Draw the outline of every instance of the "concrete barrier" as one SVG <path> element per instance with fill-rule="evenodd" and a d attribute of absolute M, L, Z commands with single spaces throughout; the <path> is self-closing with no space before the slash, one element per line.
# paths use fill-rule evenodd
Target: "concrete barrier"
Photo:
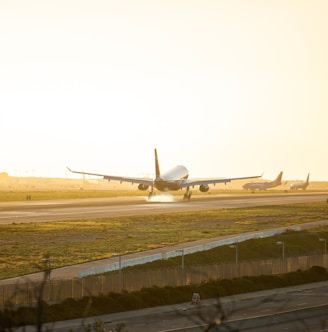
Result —
<path fill-rule="evenodd" d="M 167 259 L 184 255 L 209 250 L 220 246 L 229 245 L 242 242 L 251 239 L 271 237 L 289 231 L 299 231 L 320 226 L 324 226 L 328 225 L 328 220 L 320 220 L 322 221 L 294 225 L 290 225 L 286 227 L 275 228 L 275 229 L 242 234 L 229 236 L 222 238 L 201 240 L 178 245 L 173 247 L 165 247 L 157 250 L 161 252 L 155 253 L 152 251 L 140 253 L 134 258 L 127 259 L 123 254 L 120 256 L 121 262 L 121 268 L 126 267 L 139 265 L 159 260 Z M 119 270 L 120 266 L 119 262 L 113 262 L 105 265 L 81 270 L 76 274 L 79 279 L 87 276 L 100 274 L 112 271 Z"/>
<path fill-rule="evenodd" d="M 117 262 L 112 263 L 83 270 L 79 271 L 77 275 L 78 278 L 82 278 L 87 276 L 94 275 L 102 274 L 108 272 L 119 270 L 121 265 L 121 268 L 143 264 L 163 259 L 163 255 L 159 253 L 157 254 L 149 255 L 132 259 L 130 259 L 124 260 L 123 256 L 121 256 L 121 263 Z"/>

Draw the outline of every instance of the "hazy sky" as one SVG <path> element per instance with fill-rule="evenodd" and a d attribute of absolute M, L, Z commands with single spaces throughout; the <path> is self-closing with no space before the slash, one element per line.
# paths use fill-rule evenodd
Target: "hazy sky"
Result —
<path fill-rule="evenodd" d="M 75 169 L 119 175 L 141 176 L 154 174 L 153 148 L 157 147 L 162 171 L 179 163 L 187 166 L 191 177 L 222 177 L 256 175 L 264 172 L 264 178 L 273 179 L 283 169 L 285 179 L 304 179 L 309 171 L 313 180 L 328 180 L 328 19 L 328 0 L 276 0 L 150 1 L 98 0 L 28 1 L 0 0 L 0 135 L 1 143 L 0 171 L 6 171 L 11 175 L 60 176 L 74 176 L 66 171 L 67 165 Z"/>

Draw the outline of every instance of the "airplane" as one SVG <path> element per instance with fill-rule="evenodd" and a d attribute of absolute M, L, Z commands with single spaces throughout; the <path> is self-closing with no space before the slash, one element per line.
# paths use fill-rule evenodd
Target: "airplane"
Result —
<path fill-rule="evenodd" d="M 256 189 L 261 190 L 266 190 L 266 189 L 275 187 L 281 185 L 281 181 L 283 173 L 282 170 L 274 181 L 266 182 L 254 182 L 247 183 L 243 185 L 243 188 L 247 190 L 251 190 L 253 193 Z"/>
<path fill-rule="evenodd" d="M 290 189 L 293 190 L 301 189 L 305 190 L 309 184 L 309 177 L 310 173 L 309 172 L 307 178 L 305 182 L 299 182 L 293 183 L 290 185 Z"/>
<path fill-rule="evenodd" d="M 138 184 L 138 190 L 144 191 L 150 188 L 149 197 L 155 195 L 154 188 L 162 192 L 175 191 L 185 188 L 186 190 L 183 196 L 183 200 L 190 200 L 192 192 L 190 188 L 198 185 L 201 192 L 208 192 L 210 184 L 225 183 L 237 180 L 262 177 L 260 176 L 254 176 L 234 178 L 218 178 L 196 179 L 188 179 L 189 173 L 185 166 L 179 165 L 162 174 L 161 174 L 158 159 L 157 151 L 155 148 L 155 179 L 134 177 L 118 176 L 92 173 L 80 171 L 75 171 L 67 167 L 70 172 L 88 175 L 100 176 L 109 181 L 113 180 L 115 181 L 126 182 L 134 184 Z"/>

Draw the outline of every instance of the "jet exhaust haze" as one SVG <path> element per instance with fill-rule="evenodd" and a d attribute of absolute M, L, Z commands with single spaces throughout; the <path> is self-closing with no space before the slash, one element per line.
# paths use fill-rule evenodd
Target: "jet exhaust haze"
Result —
<path fill-rule="evenodd" d="M 147 202 L 159 202 L 163 203 L 172 202 L 176 202 L 176 200 L 174 196 L 170 194 L 166 193 L 168 194 L 162 194 L 150 195 L 146 197 L 144 197 Z"/>

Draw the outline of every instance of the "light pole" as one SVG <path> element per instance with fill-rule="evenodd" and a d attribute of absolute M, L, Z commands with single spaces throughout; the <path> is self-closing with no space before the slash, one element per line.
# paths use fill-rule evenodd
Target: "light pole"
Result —
<path fill-rule="evenodd" d="M 177 250 L 177 252 L 181 252 L 182 256 L 181 255 L 182 258 L 180 259 L 182 259 L 181 263 L 181 267 L 183 271 L 184 269 L 184 249 L 181 249 Z"/>
<path fill-rule="evenodd" d="M 111 256 L 114 257 L 118 257 L 119 263 L 119 288 L 121 292 L 122 290 L 122 267 L 121 258 L 121 254 L 115 254 Z"/>
<path fill-rule="evenodd" d="M 230 245 L 230 248 L 235 248 L 235 261 L 237 265 L 238 263 L 238 244 L 237 244 Z"/>
<path fill-rule="evenodd" d="M 186 277 L 185 278 L 184 263 L 184 249 L 180 249 L 175 251 L 180 252 L 181 252 L 181 274 L 183 282 L 183 285 L 185 285 L 185 281 Z"/>
<path fill-rule="evenodd" d="M 328 253 L 327 252 L 326 241 L 327 243 L 326 239 L 322 238 L 320 238 L 319 241 L 324 242 L 324 254 Z"/>
<path fill-rule="evenodd" d="M 284 241 L 277 241 L 276 244 L 281 245 L 282 245 L 282 258 L 284 261 L 285 257 L 285 246 Z"/>
<path fill-rule="evenodd" d="M 48 269 L 46 271 L 46 275 L 48 280 L 50 281 L 51 267 L 51 262 L 50 258 L 42 258 L 40 262 L 48 265 Z"/>

